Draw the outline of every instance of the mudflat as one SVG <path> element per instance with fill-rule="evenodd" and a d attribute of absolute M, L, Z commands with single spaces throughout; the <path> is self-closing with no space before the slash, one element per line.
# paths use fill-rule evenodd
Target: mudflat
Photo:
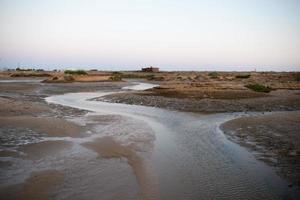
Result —
<path fill-rule="evenodd" d="M 61 94 L 67 92 L 90 91 L 118 88 L 123 85 L 114 83 L 108 84 L 96 84 L 92 83 L 78 86 L 78 84 L 53 85 L 49 84 L 45 85 L 40 83 L 29 83 L 6 82 L 0 84 L 0 157 L 4 159 L 0 163 L 0 168 L 8 170 L 20 170 L 23 166 L 15 167 L 19 165 L 10 160 L 5 159 L 7 158 L 18 159 L 33 162 L 41 162 L 47 157 L 56 155 L 63 151 L 66 151 L 72 147 L 72 143 L 65 141 L 44 141 L 42 137 L 65 137 L 76 138 L 84 137 L 85 131 L 93 125 L 81 125 L 70 120 L 73 117 L 79 117 L 87 113 L 86 111 L 55 105 L 51 105 L 45 102 L 44 98 L 49 95 Z M 1 182 L 0 193 L 0 198 L 11 199 L 50 199 L 50 194 L 63 180 L 64 172 L 52 169 L 43 171 L 35 170 L 29 173 L 23 181 L 16 181 L 11 183 Z M 106 116 L 103 120 L 97 119 L 107 123 L 111 120 Z"/>

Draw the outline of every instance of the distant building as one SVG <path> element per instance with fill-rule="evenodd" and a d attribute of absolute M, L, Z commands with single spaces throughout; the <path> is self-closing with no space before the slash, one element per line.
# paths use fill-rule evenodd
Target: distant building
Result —
<path fill-rule="evenodd" d="M 142 68 L 142 72 L 159 72 L 159 68 L 155 67 L 151 67 L 153 66 L 150 67 Z"/>

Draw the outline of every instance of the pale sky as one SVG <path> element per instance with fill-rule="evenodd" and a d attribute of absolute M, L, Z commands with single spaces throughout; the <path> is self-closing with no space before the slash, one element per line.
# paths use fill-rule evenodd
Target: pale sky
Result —
<path fill-rule="evenodd" d="M 145 66 L 157 66 L 164 70 L 254 70 L 300 71 L 300 0 L 159 0 L 32 0 L 0 0 L 0 68 L 14 68 L 18 66 L 52 69 L 57 68 L 78 68 L 85 69 L 96 68 L 104 70 L 119 70 L 138 69 Z"/>

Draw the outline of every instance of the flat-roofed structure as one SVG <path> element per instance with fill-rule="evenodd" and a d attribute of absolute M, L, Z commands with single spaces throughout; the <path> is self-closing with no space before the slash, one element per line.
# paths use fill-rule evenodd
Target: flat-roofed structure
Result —
<path fill-rule="evenodd" d="M 151 67 L 142 68 L 142 72 L 159 72 L 159 68 L 150 66 Z"/>

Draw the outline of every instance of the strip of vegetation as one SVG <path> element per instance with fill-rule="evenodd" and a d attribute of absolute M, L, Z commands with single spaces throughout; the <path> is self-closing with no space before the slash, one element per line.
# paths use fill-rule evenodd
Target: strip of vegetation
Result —
<path fill-rule="evenodd" d="M 240 74 L 242 75 L 237 75 L 234 77 L 241 79 L 245 79 L 250 78 L 251 75 L 249 74 Z"/>
<path fill-rule="evenodd" d="M 112 72 L 113 75 L 123 75 L 123 73 L 116 71 Z"/>
<path fill-rule="evenodd" d="M 20 72 L 22 73 L 14 73 L 9 76 L 11 77 L 49 77 L 52 75 L 45 73 L 24 73 Z"/>
<path fill-rule="evenodd" d="M 145 79 L 153 81 L 163 81 L 164 79 L 165 78 L 161 76 L 157 76 L 153 74 L 145 73 L 139 74 L 141 73 L 124 73 L 118 72 L 114 72 L 112 73 L 113 77 L 112 79 L 117 79 L 121 77 L 121 78 L 138 79 Z"/>
<path fill-rule="evenodd" d="M 160 76 L 156 76 L 153 74 L 148 74 L 150 75 L 146 75 L 145 77 L 147 80 L 156 81 L 164 81 L 165 80 L 164 77 Z"/>
<path fill-rule="evenodd" d="M 254 91 L 259 92 L 269 93 L 272 89 L 271 87 L 262 85 L 260 84 L 249 84 L 244 86 Z"/>
<path fill-rule="evenodd" d="M 64 72 L 65 74 L 78 75 L 87 75 L 87 72 L 83 70 L 65 70 Z"/>
<path fill-rule="evenodd" d="M 123 79 L 124 78 L 127 78 L 132 79 L 130 78 L 135 79 L 133 78 L 140 79 L 149 79 L 147 78 L 154 75 L 150 74 L 146 74 L 132 73 L 126 73 L 122 74 Z"/>

